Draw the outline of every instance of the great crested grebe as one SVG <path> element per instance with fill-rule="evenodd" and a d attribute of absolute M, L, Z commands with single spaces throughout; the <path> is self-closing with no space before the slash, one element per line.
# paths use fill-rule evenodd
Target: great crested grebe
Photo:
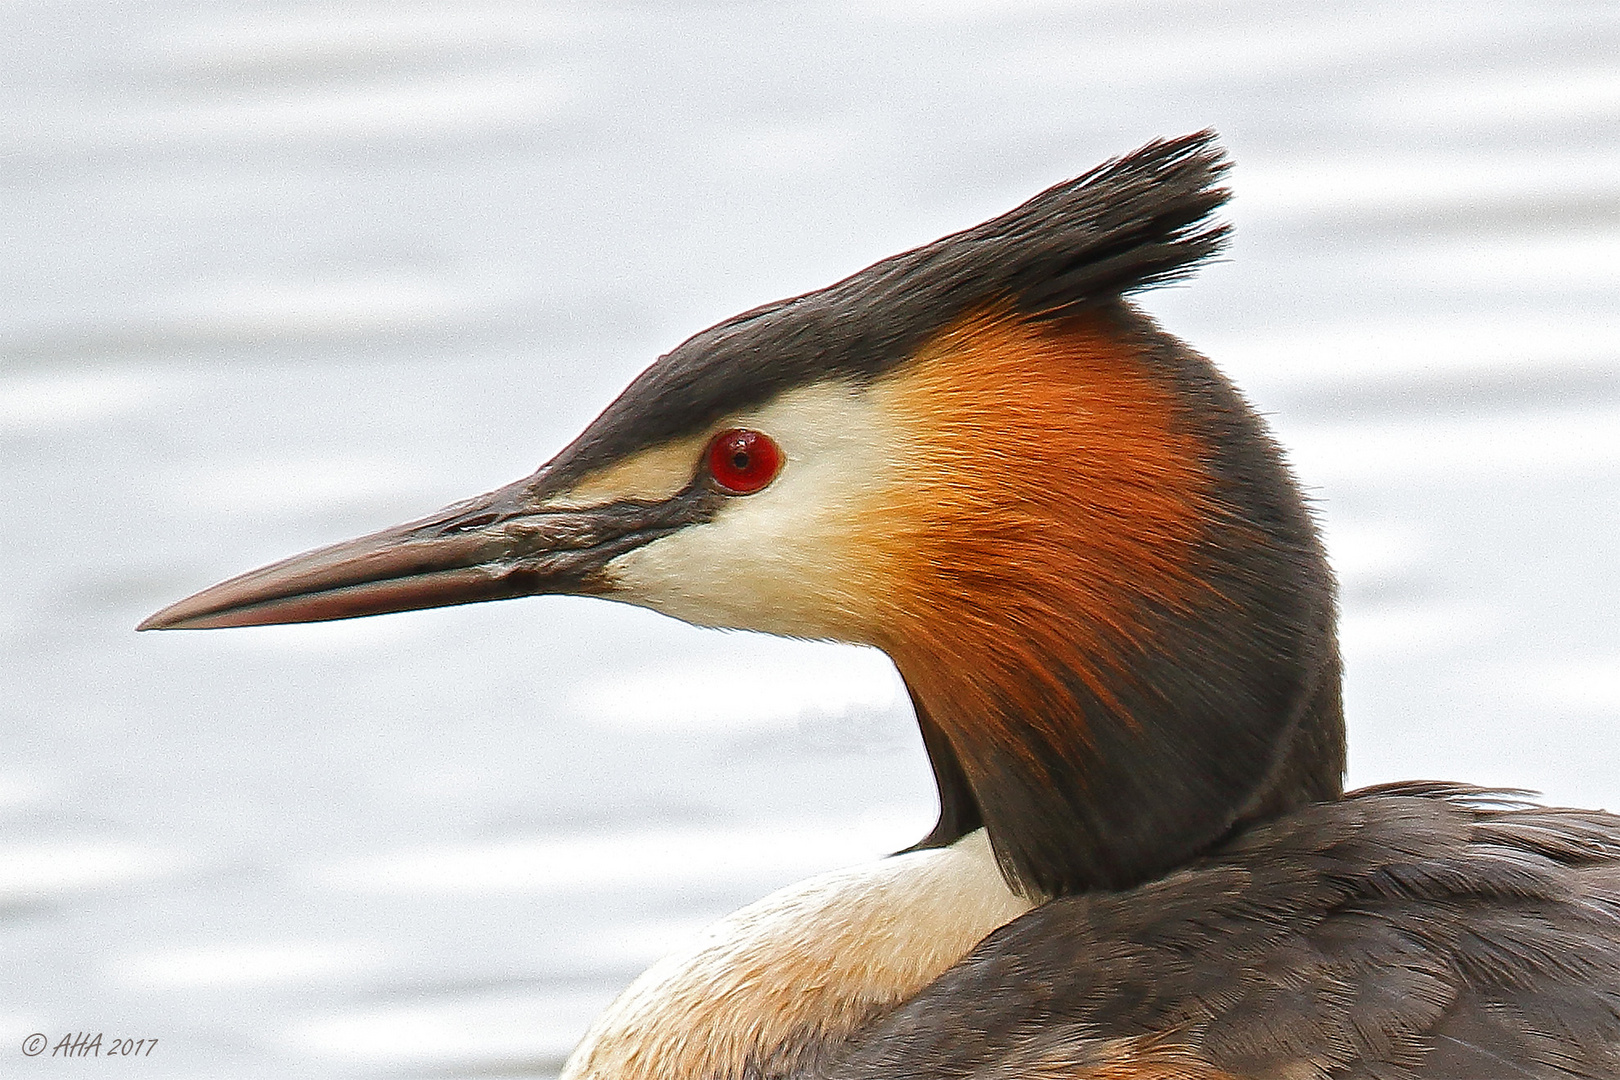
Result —
<path fill-rule="evenodd" d="M 564 1075 L 595 1080 L 738 1080 L 779 1076 L 1210 1080 L 1620 1078 L 1620 819 L 1598 812 L 1542 808 L 1462 785 L 1412 782 L 1343 794 L 1344 743 L 1333 580 L 1306 505 L 1265 427 L 1216 369 L 1123 297 L 1189 273 L 1222 245 L 1223 160 L 1209 132 L 1151 145 L 1048 190 L 999 218 L 884 261 L 823 290 L 751 310 L 692 337 L 646 370 L 577 439 L 531 477 L 409 524 L 292 558 L 212 587 L 149 618 L 142 628 L 202 628 L 322 620 L 544 593 L 592 595 L 639 604 L 695 623 L 874 645 L 892 657 L 908 688 L 940 791 L 939 824 L 911 852 L 795 885 L 732 915 L 638 979 L 585 1036 Z"/>

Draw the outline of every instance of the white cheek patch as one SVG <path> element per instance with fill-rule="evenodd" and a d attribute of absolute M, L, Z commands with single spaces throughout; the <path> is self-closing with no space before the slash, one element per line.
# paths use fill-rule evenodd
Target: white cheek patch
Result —
<path fill-rule="evenodd" d="M 853 539 L 869 531 L 894 481 L 901 442 L 872 394 L 846 382 L 830 382 L 790 391 L 763 407 L 728 418 L 726 426 L 751 428 L 769 435 L 782 449 L 784 461 L 778 477 L 761 492 L 730 499 L 712 522 L 687 528 L 621 556 L 607 567 L 615 596 L 700 625 L 753 629 L 785 635 L 850 639 L 856 611 L 870 608 L 870 568 Z"/>

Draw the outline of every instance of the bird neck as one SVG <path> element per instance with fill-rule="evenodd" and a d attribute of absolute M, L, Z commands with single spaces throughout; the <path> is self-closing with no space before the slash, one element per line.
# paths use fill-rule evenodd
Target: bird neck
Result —
<path fill-rule="evenodd" d="M 1033 897 L 1125 888 L 1156 877 L 1209 849 L 1240 825 L 1341 793 L 1344 750 L 1332 579 L 1303 500 L 1260 421 L 1208 362 L 1124 303 L 1075 318 L 1042 322 L 997 316 L 967 321 L 925 348 L 902 396 L 929 430 L 938 459 L 917 463 L 916 484 L 932 515 L 895 599 L 896 620 L 881 640 L 911 692 L 940 787 L 942 821 L 924 844 L 946 843 L 983 819 L 1008 882 Z"/>

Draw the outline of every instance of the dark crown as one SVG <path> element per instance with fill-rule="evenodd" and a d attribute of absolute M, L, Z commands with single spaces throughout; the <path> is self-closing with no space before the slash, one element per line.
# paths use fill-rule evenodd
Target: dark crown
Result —
<path fill-rule="evenodd" d="M 785 390 L 829 378 L 866 382 L 909 358 L 923 343 L 973 310 L 1001 303 L 1034 318 L 1060 317 L 1107 303 L 1129 292 L 1185 277 L 1220 250 L 1230 229 L 1209 217 L 1230 195 L 1217 185 L 1228 166 L 1212 132 L 1204 132 L 1150 144 L 1040 193 L 1004 215 L 884 260 L 828 287 L 745 312 L 692 337 L 644 371 L 553 464 L 547 484 L 565 487 L 593 469 L 640 450 L 702 429 L 728 413 L 761 404 Z"/>

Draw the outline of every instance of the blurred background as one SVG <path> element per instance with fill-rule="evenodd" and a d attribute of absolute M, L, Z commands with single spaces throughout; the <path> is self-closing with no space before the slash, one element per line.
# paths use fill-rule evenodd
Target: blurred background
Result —
<path fill-rule="evenodd" d="M 1353 783 L 1432 776 L 1538 789 L 1554 802 L 1620 808 L 1620 318 L 1620 10 L 1612 2 L 856 3 L 790 4 L 32 3 L 0 4 L 0 1073 L 56 1076 L 62 1063 L 20 1054 L 30 1032 L 160 1039 L 119 1075 L 213 1078 L 551 1075 L 594 1014 L 642 967 L 701 924 L 790 880 L 909 844 L 933 822 L 932 781 L 896 675 L 878 653 L 708 632 L 604 602 L 540 599 L 310 627 L 135 636 L 138 619 L 195 589 L 280 556 L 406 519 L 526 474 L 567 441 L 642 365 L 735 310 L 814 287 L 981 219 L 1153 137 L 1215 127 L 1236 159 L 1231 257 L 1145 304 L 1235 377 L 1273 421 L 1318 504 L 1342 580 Z"/>

